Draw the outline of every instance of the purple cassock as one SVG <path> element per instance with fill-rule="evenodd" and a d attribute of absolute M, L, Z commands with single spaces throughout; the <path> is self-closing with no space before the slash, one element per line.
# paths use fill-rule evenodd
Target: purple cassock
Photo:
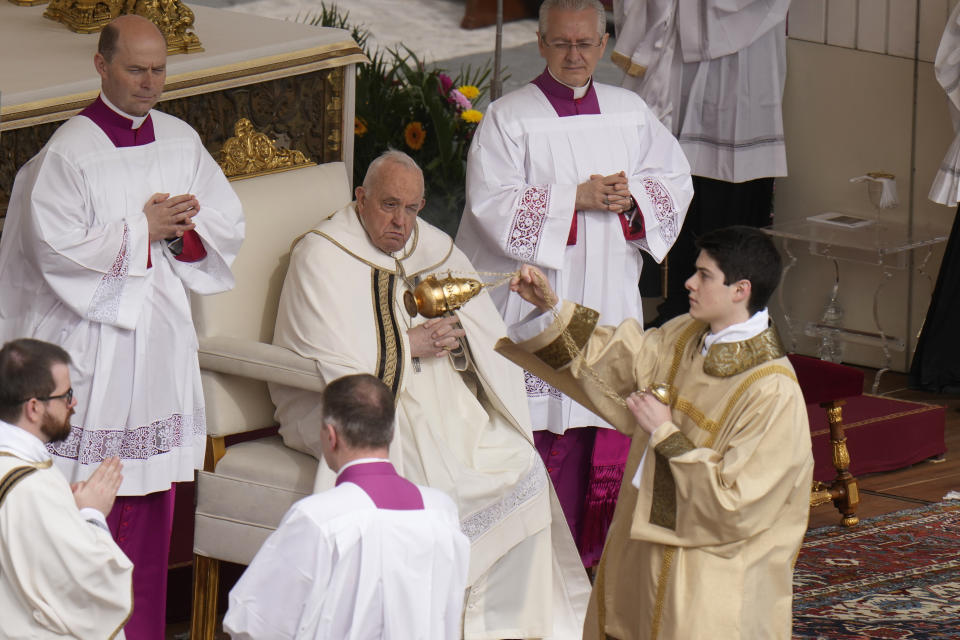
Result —
<path fill-rule="evenodd" d="M 398 474 L 392 464 L 388 462 L 368 462 L 353 465 L 346 468 L 338 475 L 335 486 L 348 482 L 355 484 L 365 492 L 375 504 L 378 509 L 393 510 L 424 510 L 424 505 L 422 496 L 418 487 Z"/>
<path fill-rule="evenodd" d="M 535 443 L 553 483 L 584 565 L 590 568 L 598 563 L 612 518 L 631 442 L 629 438 L 612 429 L 592 427 L 569 428 L 563 436 L 544 430 L 534 432 Z M 601 111 L 592 79 L 583 97 L 574 99 L 574 90 L 557 81 L 547 70 L 531 82 L 541 90 L 559 117 L 583 115 L 599 115 Z M 619 214 L 626 239 L 632 240 L 645 236 L 643 228 L 630 226 L 629 215 Z M 573 217 L 567 245 L 577 244 L 577 215 Z M 642 216 L 636 216 L 636 221 L 642 221 Z"/>

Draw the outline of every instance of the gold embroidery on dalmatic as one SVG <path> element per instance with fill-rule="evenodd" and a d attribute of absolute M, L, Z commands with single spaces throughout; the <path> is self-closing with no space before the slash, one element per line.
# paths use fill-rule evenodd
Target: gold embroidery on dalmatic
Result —
<path fill-rule="evenodd" d="M 714 377 L 730 377 L 748 370 L 771 360 L 785 356 L 785 351 L 775 328 L 771 326 L 759 334 L 749 339 L 743 341 L 726 343 L 716 343 L 711 346 L 704 361 L 703 372 Z"/>
<path fill-rule="evenodd" d="M 682 432 L 676 432 L 665 439 L 654 448 L 655 464 L 650 516 L 649 520 L 651 524 L 660 526 L 676 531 L 677 508 L 676 486 L 674 477 L 670 468 L 669 459 L 686 453 L 694 449 L 695 445 Z"/>
<path fill-rule="evenodd" d="M 796 382 L 796 378 L 792 371 L 786 367 L 779 365 L 770 365 L 753 372 L 742 381 L 727 403 L 721 416 L 717 423 L 720 425 L 725 424 L 735 404 L 752 384 L 761 379 L 770 375 L 783 375 Z M 712 432 L 710 437 L 703 446 L 712 448 L 716 437 L 716 432 Z"/>
<path fill-rule="evenodd" d="M 573 314 L 567 325 L 563 328 L 563 332 L 571 338 L 579 353 L 581 351 L 595 328 L 600 314 L 592 309 L 577 304 Z M 578 354 L 569 347 L 564 335 L 560 335 L 549 344 L 533 353 L 536 357 L 555 370 L 562 368 L 571 362 Z"/>
<path fill-rule="evenodd" d="M 673 385 L 680 366 L 682 362 L 683 355 L 689 342 L 695 335 L 705 332 L 707 328 L 707 324 L 697 321 L 692 321 L 682 332 L 674 346 L 673 358 L 668 375 L 667 383 Z"/>
<path fill-rule="evenodd" d="M 662 618 L 668 584 L 673 561 L 677 548 L 673 546 L 665 546 L 664 551 L 661 569 L 658 579 L 657 590 L 652 620 L 650 640 L 657 640 L 662 622 Z"/>

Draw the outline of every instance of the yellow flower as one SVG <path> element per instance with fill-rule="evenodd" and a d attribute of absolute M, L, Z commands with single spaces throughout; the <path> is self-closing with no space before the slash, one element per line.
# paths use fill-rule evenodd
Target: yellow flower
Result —
<path fill-rule="evenodd" d="M 356 137 L 362 137 L 368 130 L 365 122 L 359 117 L 355 117 L 355 123 L 354 132 Z"/>
<path fill-rule="evenodd" d="M 419 150 L 424 144 L 426 136 L 426 132 L 420 122 L 414 121 L 407 125 L 404 132 L 405 140 L 406 144 L 413 150 Z"/>
<path fill-rule="evenodd" d="M 460 117 L 465 121 L 471 123 L 478 123 L 482 119 L 483 115 L 479 110 L 472 109 L 461 111 Z"/>
<path fill-rule="evenodd" d="M 475 100 L 479 95 L 479 91 L 478 87 L 471 85 L 462 85 L 456 89 L 462 94 L 469 100 Z"/>

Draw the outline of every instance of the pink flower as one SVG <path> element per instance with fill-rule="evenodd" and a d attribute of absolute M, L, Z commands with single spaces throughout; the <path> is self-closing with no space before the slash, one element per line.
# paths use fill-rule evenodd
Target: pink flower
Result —
<path fill-rule="evenodd" d="M 470 101 L 458 90 L 455 89 L 449 92 L 449 99 L 461 109 L 466 110 L 472 109 L 472 105 Z"/>
<path fill-rule="evenodd" d="M 438 73 L 438 78 L 440 82 L 441 95 L 446 95 L 450 90 L 453 84 L 452 79 L 447 75 L 443 73 Z"/>

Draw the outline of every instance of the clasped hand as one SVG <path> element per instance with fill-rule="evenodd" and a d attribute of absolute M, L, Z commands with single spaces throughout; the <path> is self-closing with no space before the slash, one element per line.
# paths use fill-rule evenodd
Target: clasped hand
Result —
<path fill-rule="evenodd" d="M 457 316 L 444 316 L 438 318 L 434 318 L 408 330 L 408 336 L 410 343 L 412 357 L 441 357 L 448 352 L 456 349 L 459 345 L 459 338 L 465 337 L 465 331 L 460 327 Z"/>
<path fill-rule="evenodd" d="M 150 242 L 181 237 L 187 232 L 195 228 L 192 218 L 199 212 L 200 206 L 196 197 L 190 194 L 185 194 L 171 197 L 168 193 L 154 193 L 144 206 L 143 211 L 147 219 Z"/>
<path fill-rule="evenodd" d="M 78 509 L 89 507 L 98 510 L 105 516 L 110 514 L 117 492 L 122 484 L 122 464 L 118 457 L 111 457 L 104 460 L 101 464 L 86 481 L 77 482 L 70 485 Z"/>
<path fill-rule="evenodd" d="M 588 181 L 578 185 L 575 206 L 577 210 L 586 211 L 609 211 L 617 214 L 629 210 L 632 206 L 632 200 L 627 179 L 624 170 L 606 177 L 598 174 L 591 175 Z"/>

